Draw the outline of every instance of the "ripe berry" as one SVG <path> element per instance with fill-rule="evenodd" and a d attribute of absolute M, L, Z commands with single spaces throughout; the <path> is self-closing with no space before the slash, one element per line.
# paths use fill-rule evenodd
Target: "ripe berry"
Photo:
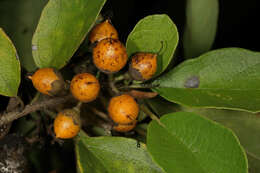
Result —
<path fill-rule="evenodd" d="M 113 97 L 110 101 L 109 104 L 108 109 L 109 115 L 113 121 L 119 124 L 127 124 L 131 123 L 135 121 L 139 113 L 139 109 L 138 105 L 132 96 L 125 94 L 121 94 L 123 95 Z"/>
<path fill-rule="evenodd" d="M 157 54 L 149 53 L 136 53 L 132 58 L 129 68 L 129 73 L 134 80 L 144 81 L 147 80 L 151 79 L 154 74 L 156 73 L 157 67 Z"/>
<path fill-rule="evenodd" d="M 93 61 L 96 67 L 100 70 L 106 73 L 112 73 L 116 72 L 120 70 L 126 65 L 128 57 L 127 54 L 126 49 L 122 43 L 118 40 L 110 38 L 108 38 L 100 41 L 93 49 Z"/>
<path fill-rule="evenodd" d="M 66 139 L 72 138 L 76 136 L 80 130 L 81 123 L 80 122 L 79 112 L 73 109 L 65 109 L 64 111 L 60 112 L 57 116 L 54 121 L 54 131 L 57 138 Z"/>
<path fill-rule="evenodd" d="M 100 90 L 100 86 L 99 82 L 96 77 L 89 73 L 82 73 L 73 77 L 73 78 L 70 85 L 70 90 L 73 96 L 77 99 L 82 102 L 90 102 L 94 100 L 95 100 L 98 95 Z"/>
<path fill-rule="evenodd" d="M 118 124 L 113 127 L 114 130 L 118 132 L 126 132 L 130 131 L 135 128 L 137 121 L 134 121 L 134 122 L 127 124 Z"/>
<path fill-rule="evenodd" d="M 38 69 L 33 75 L 29 77 L 31 79 L 34 86 L 38 91 L 44 94 L 52 96 L 60 94 L 64 89 L 65 83 L 61 75 L 56 69 L 50 68 L 40 68 L 42 69 Z"/>
<path fill-rule="evenodd" d="M 89 39 L 91 43 L 98 42 L 104 39 L 109 38 L 118 39 L 118 34 L 116 30 L 113 26 L 109 21 L 110 20 L 105 20 L 105 21 L 101 23 L 96 25 L 91 31 L 90 34 Z"/>

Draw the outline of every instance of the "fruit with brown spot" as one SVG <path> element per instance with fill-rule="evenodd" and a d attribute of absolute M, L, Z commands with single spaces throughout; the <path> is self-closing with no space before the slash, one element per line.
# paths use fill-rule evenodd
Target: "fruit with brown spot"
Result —
<path fill-rule="evenodd" d="M 126 65 L 128 57 L 127 54 L 125 46 L 118 40 L 110 38 L 108 38 L 100 41 L 93 49 L 93 61 L 96 67 L 103 72 L 108 73 L 113 73 L 117 72 L 123 68 Z"/>
<path fill-rule="evenodd" d="M 131 123 L 135 121 L 139 113 L 139 107 L 137 103 L 133 97 L 129 95 L 125 94 L 121 94 L 123 95 L 113 97 L 110 101 L 109 103 L 108 110 L 109 115 L 114 122 L 120 124 L 127 124 Z"/>
<path fill-rule="evenodd" d="M 70 85 L 70 90 L 73 96 L 78 100 L 82 102 L 90 102 L 96 99 L 98 95 L 100 90 L 100 86 L 99 82 L 95 76 L 89 73 L 80 73 L 82 74 L 78 74 L 75 76 L 73 78 Z"/>
<path fill-rule="evenodd" d="M 59 95 L 64 89 L 65 83 L 61 75 L 56 69 L 50 68 L 40 68 L 42 69 L 38 69 L 33 75 L 29 77 L 31 79 L 34 86 L 38 91 L 44 94 L 52 96 Z"/>
<path fill-rule="evenodd" d="M 157 54 L 149 53 L 136 53 L 136 54 L 132 56 L 131 62 L 129 66 L 129 73 L 130 75 L 134 80 L 143 81 L 151 79 L 156 72 L 157 70 Z"/>
<path fill-rule="evenodd" d="M 101 23 L 96 25 L 97 26 L 94 26 L 90 33 L 89 38 L 90 42 L 93 43 L 98 42 L 104 39 L 109 38 L 118 39 L 118 33 L 116 29 L 114 27 L 109 21 L 110 20 L 105 20 L 105 21 Z"/>
<path fill-rule="evenodd" d="M 128 132 L 135 128 L 137 121 L 134 121 L 134 122 L 127 124 L 118 124 L 114 126 L 113 125 L 113 130 L 117 131 L 118 132 Z"/>
<path fill-rule="evenodd" d="M 54 131 L 57 138 L 63 139 L 67 139 L 75 137 L 79 132 L 80 131 L 81 123 L 80 119 L 79 112 L 73 109 L 66 109 L 64 110 L 58 114 L 54 121 Z"/>

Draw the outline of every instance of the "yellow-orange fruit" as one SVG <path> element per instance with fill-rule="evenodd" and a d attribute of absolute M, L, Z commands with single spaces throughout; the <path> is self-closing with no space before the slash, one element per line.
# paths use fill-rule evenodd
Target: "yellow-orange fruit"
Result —
<path fill-rule="evenodd" d="M 75 76 L 73 78 L 70 85 L 70 90 L 73 96 L 77 99 L 82 102 L 90 102 L 96 99 L 98 95 L 100 90 L 100 86 L 99 82 L 95 76 L 89 73 L 80 73 L 82 74 L 78 74 Z"/>
<path fill-rule="evenodd" d="M 38 91 L 44 94 L 52 96 L 55 95 L 59 94 L 63 89 L 64 91 L 64 86 L 65 84 L 63 79 L 61 75 L 56 69 L 50 68 L 40 68 L 42 69 L 38 69 L 30 78 L 31 79 L 34 86 Z"/>
<path fill-rule="evenodd" d="M 54 121 L 54 131 L 57 138 L 66 139 L 72 138 L 76 136 L 79 133 L 81 124 L 80 121 L 79 112 L 73 109 L 65 109 L 64 111 L 60 112 L 57 116 Z"/>
<path fill-rule="evenodd" d="M 112 73 L 116 72 L 120 70 L 126 65 L 128 57 L 127 54 L 126 49 L 122 43 L 119 40 L 108 38 L 100 41 L 93 49 L 93 61 L 96 67 L 100 70 L 106 73 Z"/>
<path fill-rule="evenodd" d="M 136 53 L 132 58 L 129 67 L 129 72 L 132 78 L 136 80 L 143 81 L 151 79 L 156 72 L 157 68 L 157 54 L 149 53 Z"/>
<path fill-rule="evenodd" d="M 134 122 L 127 124 L 118 124 L 114 126 L 113 125 L 113 130 L 117 131 L 118 132 L 126 132 L 130 131 L 135 128 L 137 121 L 134 121 Z"/>
<path fill-rule="evenodd" d="M 105 20 L 105 21 L 101 23 L 96 25 L 91 31 L 89 37 L 90 42 L 92 43 L 100 41 L 104 39 L 109 38 L 118 39 L 118 33 L 116 29 L 114 27 L 109 21 L 110 20 Z"/>
<path fill-rule="evenodd" d="M 139 113 L 139 109 L 138 105 L 135 100 L 132 96 L 125 94 L 121 94 L 123 95 L 113 97 L 110 101 L 109 104 L 108 109 L 109 115 L 113 121 L 119 124 L 127 124 L 131 123 L 135 121 Z"/>

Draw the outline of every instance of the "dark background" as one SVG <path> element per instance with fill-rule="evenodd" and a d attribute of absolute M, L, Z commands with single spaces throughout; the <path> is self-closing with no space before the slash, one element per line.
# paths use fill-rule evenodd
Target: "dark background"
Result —
<path fill-rule="evenodd" d="M 260 51 L 259 37 L 260 27 L 258 24 L 260 15 L 260 4 L 259 0 L 220 0 L 219 2 L 220 6 L 219 21 L 215 43 L 213 48 L 232 47 L 241 47 L 246 48 L 251 50 Z M 125 40 L 127 36 L 139 20 L 144 17 L 151 14 L 162 13 L 168 14 L 177 26 L 178 30 L 181 36 L 184 29 L 185 21 L 185 0 L 108 0 L 105 6 L 104 10 L 108 9 L 113 11 L 113 17 L 112 19 L 113 23 L 117 28 L 122 40 Z"/>

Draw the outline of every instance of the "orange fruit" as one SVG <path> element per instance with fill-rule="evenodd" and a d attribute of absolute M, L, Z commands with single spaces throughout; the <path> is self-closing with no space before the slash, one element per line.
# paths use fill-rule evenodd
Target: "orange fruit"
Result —
<path fill-rule="evenodd" d="M 135 80 L 143 81 L 151 79 L 156 72 L 157 70 L 157 54 L 149 53 L 137 53 L 133 56 L 132 57 L 131 62 L 129 66 L 129 73 L 131 77 Z"/>
<path fill-rule="evenodd" d="M 28 77 L 31 79 L 34 86 L 38 91 L 44 94 L 52 96 L 57 95 L 63 90 L 64 90 L 64 87 L 65 83 L 61 75 L 56 69 L 50 68 L 40 68 L 42 69 L 38 69 L 31 77 Z"/>
<path fill-rule="evenodd" d="M 94 26 L 90 33 L 89 38 L 90 42 L 93 43 L 100 41 L 104 39 L 109 38 L 118 39 L 118 33 L 116 29 L 114 27 L 109 21 L 110 20 L 105 20 L 105 21 L 101 23 Z"/>
<path fill-rule="evenodd" d="M 79 133 L 81 124 L 80 121 L 79 112 L 73 109 L 65 109 L 64 111 L 60 112 L 57 116 L 54 121 L 54 131 L 57 138 L 66 139 L 72 138 L 76 136 Z"/>
<path fill-rule="evenodd" d="M 77 99 L 82 102 L 90 102 L 96 99 L 98 95 L 100 90 L 100 86 L 99 82 L 95 76 L 89 73 L 80 73 L 82 74 L 78 74 L 75 76 L 73 78 L 70 85 L 70 90 L 73 96 Z"/>
<path fill-rule="evenodd" d="M 118 132 L 126 132 L 130 131 L 135 128 L 137 121 L 134 121 L 134 122 L 127 124 L 118 124 L 113 127 L 113 131 L 114 130 Z"/>
<path fill-rule="evenodd" d="M 131 123 L 135 121 L 139 113 L 139 107 L 137 103 L 133 97 L 129 95 L 125 94 L 121 94 L 123 95 L 113 97 L 110 101 L 109 103 L 108 110 L 109 115 L 114 122 L 120 124 L 127 124 Z"/>
<path fill-rule="evenodd" d="M 93 61 L 96 67 L 103 72 L 108 73 L 113 73 L 117 72 L 123 68 L 126 65 L 128 57 L 127 54 L 125 46 L 118 40 L 110 38 L 108 38 L 100 41 L 93 49 Z"/>

